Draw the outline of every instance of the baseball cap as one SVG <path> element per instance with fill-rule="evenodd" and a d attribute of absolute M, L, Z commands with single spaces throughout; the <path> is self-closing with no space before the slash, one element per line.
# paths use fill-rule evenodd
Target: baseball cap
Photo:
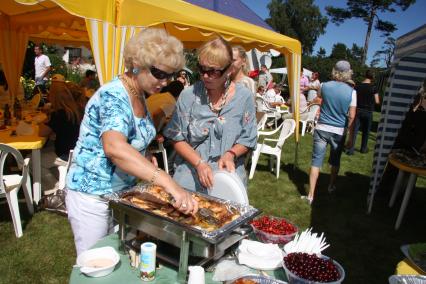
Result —
<path fill-rule="evenodd" d="M 335 64 L 334 69 L 339 72 L 346 72 L 352 69 L 351 68 L 351 67 L 349 62 L 344 60 L 341 60 L 339 61 Z"/>
<path fill-rule="evenodd" d="M 63 75 L 59 74 L 54 74 L 51 78 L 52 82 L 65 82 L 65 79 Z"/>

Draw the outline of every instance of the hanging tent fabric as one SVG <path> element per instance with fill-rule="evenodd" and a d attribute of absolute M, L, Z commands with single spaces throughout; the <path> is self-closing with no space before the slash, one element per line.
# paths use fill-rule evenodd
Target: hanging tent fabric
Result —
<path fill-rule="evenodd" d="M 30 40 L 44 38 L 50 41 L 65 42 L 76 44 L 90 42 L 94 56 L 100 81 L 106 82 L 125 69 L 122 63 L 122 49 L 127 39 L 139 30 L 145 27 L 158 27 L 163 28 L 170 34 L 181 40 L 186 48 L 195 48 L 218 34 L 233 44 L 239 44 L 247 49 L 256 48 L 262 51 L 273 49 L 281 52 L 285 57 L 289 71 L 290 91 L 295 103 L 294 109 L 298 109 L 301 45 L 299 41 L 261 27 L 256 26 L 191 4 L 180 0 L 153 1 L 149 0 L 56 0 L 49 1 L 30 0 L 3 0 L 0 10 L 5 22 L 9 23 L 9 31 L 27 34 Z M 23 66 L 21 61 L 2 56 L 0 62 L 15 60 L 12 64 Z M 11 84 L 18 86 L 18 80 L 10 80 Z M 294 119 L 299 120 L 299 114 L 296 110 Z M 295 138 L 298 142 L 298 131 Z M 4 33 L 4 29 L 0 29 L 0 33 Z M 21 45 L 18 49 L 24 51 Z M 11 41 L 13 47 L 16 43 Z M 16 93 L 11 89 L 12 95 Z"/>
<path fill-rule="evenodd" d="M 388 156 L 393 146 L 399 130 L 408 110 L 414 99 L 423 81 L 426 77 L 426 24 L 397 39 L 395 52 L 387 87 L 383 99 L 380 122 L 379 120 L 373 163 L 373 171 L 370 183 L 370 189 L 368 199 L 368 213 L 371 213 L 375 193 L 380 182 L 384 170 L 388 160 Z"/>

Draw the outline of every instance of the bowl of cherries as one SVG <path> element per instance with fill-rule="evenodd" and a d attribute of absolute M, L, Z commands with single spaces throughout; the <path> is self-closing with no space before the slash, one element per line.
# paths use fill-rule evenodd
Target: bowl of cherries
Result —
<path fill-rule="evenodd" d="M 335 284 L 342 283 L 345 277 L 345 273 L 343 267 L 336 261 L 326 256 L 322 255 L 320 257 L 315 254 L 311 254 L 299 252 L 287 254 L 284 258 L 283 265 L 289 284 L 313 284 L 322 283 Z"/>
<path fill-rule="evenodd" d="M 261 217 L 254 220 L 250 223 L 256 236 L 259 241 L 266 243 L 280 244 L 282 245 L 287 243 L 293 240 L 295 236 L 298 232 L 298 228 L 284 218 L 280 218 L 266 215 Z"/>

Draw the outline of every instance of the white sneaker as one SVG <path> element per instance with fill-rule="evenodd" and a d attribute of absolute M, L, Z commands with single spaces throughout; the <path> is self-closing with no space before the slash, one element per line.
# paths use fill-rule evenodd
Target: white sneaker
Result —
<path fill-rule="evenodd" d="M 311 198 L 307 196 L 301 196 L 301 199 L 305 200 L 311 205 L 313 201 L 313 198 Z"/>

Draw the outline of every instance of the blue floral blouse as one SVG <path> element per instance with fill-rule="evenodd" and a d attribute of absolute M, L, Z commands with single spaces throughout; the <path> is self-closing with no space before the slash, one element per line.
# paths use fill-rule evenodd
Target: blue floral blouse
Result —
<path fill-rule="evenodd" d="M 209 163 L 213 170 L 217 170 L 218 166 L 217 162 L 221 156 L 235 144 L 240 144 L 252 149 L 256 147 L 257 134 L 256 121 L 256 113 L 253 98 L 253 94 L 247 88 L 240 84 L 236 84 L 235 94 L 219 113 L 212 112 L 208 105 L 207 96 L 203 83 L 200 81 L 182 92 L 177 102 L 176 109 L 171 120 L 163 132 L 164 136 L 174 141 L 186 141 L 200 154 L 201 158 Z M 179 185 L 189 190 L 206 192 L 206 189 L 200 184 L 196 170 L 191 165 L 178 155 L 174 164 L 175 172 L 173 177 Z M 247 185 L 246 173 L 244 167 L 244 155 L 236 160 L 236 172 L 244 184 Z"/>
<path fill-rule="evenodd" d="M 103 147 L 101 137 L 104 132 L 112 130 L 119 132 L 128 138 L 128 142 L 138 151 L 143 155 L 146 149 L 156 134 L 155 128 L 148 112 L 145 118 L 139 118 L 134 115 L 127 92 L 122 83 L 117 77 L 114 80 L 103 86 L 95 93 L 86 106 L 84 118 L 81 124 L 79 137 L 74 152 L 71 166 L 67 175 L 67 188 L 76 191 L 97 195 L 118 191 L 134 185 L 136 182 L 136 178 L 127 174 L 113 164 L 111 160 L 106 157 Z"/>

